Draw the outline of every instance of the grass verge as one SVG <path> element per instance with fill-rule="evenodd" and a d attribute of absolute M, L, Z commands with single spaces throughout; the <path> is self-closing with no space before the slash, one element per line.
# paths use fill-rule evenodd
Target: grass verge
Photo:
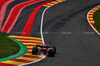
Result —
<path fill-rule="evenodd" d="M 19 52 L 20 48 L 20 47 L 17 43 L 6 37 L 7 36 L 9 35 L 3 32 L 0 32 L 0 59 L 13 55 Z"/>
<path fill-rule="evenodd" d="M 98 31 L 99 33 L 100 31 L 100 9 L 98 10 L 93 14 L 93 18 L 95 22 L 95 24 L 93 25 Z"/>

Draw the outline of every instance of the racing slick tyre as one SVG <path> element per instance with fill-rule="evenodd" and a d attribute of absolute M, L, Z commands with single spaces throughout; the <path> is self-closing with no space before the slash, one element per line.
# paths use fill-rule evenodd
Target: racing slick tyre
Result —
<path fill-rule="evenodd" d="M 56 54 L 56 47 L 55 46 L 52 47 L 54 50 Z"/>
<path fill-rule="evenodd" d="M 41 45 L 36 45 L 36 47 L 37 47 Z"/>
<path fill-rule="evenodd" d="M 32 55 L 33 54 L 37 55 L 38 53 L 38 48 L 37 47 L 33 47 L 32 51 Z"/>
<path fill-rule="evenodd" d="M 54 57 L 55 55 L 55 50 L 54 49 L 50 49 L 48 52 L 48 56 L 50 57 Z"/>

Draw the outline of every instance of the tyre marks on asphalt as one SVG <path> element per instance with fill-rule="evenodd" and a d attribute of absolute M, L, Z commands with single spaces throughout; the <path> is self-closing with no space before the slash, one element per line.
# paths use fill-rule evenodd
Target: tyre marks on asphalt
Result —
<path fill-rule="evenodd" d="M 1 0 L 0 3 L 0 31 L 1 29 L 1 28 L 5 14 L 7 7 L 10 3 L 14 1 L 15 0 Z"/>
<path fill-rule="evenodd" d="M 42 1 L 44 0 L 30 0 L 32 1 L 28 1 L 17 5 L 18 6 L 13 7 L 8 17 L 3 26 L 1 31 L 8 33 L 9 33 L 15 24 L 21 12 L 25 7 L 38 2 Z"/>
<path fill-rule="evenodd" d="M 43 59 L 44 57 L 45 59 L 45 56 L 41 57 L 40 55 L 32 55 L 32 48 L 36 46 L 38 44 L 39 45 L 43 45 L 42 40 L 41 38 L 31 37 L 18 36 L 10 35 L 12 36 L 8 36 L 10 37 L 17 40 L 22 43 L 28 48 L 28 52 L 23 56 L 10 60 L 0 62 L 0 66 L 2 65 L 2 66 L 6 65 L 4 66 L 12 66 L 21 65 L 29 63 L 38 61 Z M 34 43 L 34 42 L 38 42 L 39 43 Z M 26 41 L 24 42 L 21 41 Z"/>
<path fill-rule="evenodd" d="M 100 9 L 100 6 L 98 6 L 89 11 L 88 15 L 87 16 L 88 21 L 90 25 L 97 33 L 98 34 L 100 35 L 100 34 L 97 29 L 92 25 L 96 23 L 95 22 L 93 18 L 93 14 L 99 9 Z"/>

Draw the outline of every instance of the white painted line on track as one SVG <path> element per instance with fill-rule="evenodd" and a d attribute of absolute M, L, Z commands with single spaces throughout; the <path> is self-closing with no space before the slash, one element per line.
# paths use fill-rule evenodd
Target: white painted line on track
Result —
<path fill-rule="evenodd" d="M 43 29 L 43 22 L 44 20 L 43 19 L 44 19 L 44 15 L 47 10 L 48 9 L 51 7 L 55 5 L 58 4 L 57 2 L 57 3 L 46 8 L 43 12 L 42 14 L 42 18 L 41 18 L 41 27 L 40 28 L 41 37 L 43 42 L 43 45 L 46 45 L 44 41 L 43 32 L 42 32 L 43 30 L 42 29 Z M 34 62 L 31 62 L 31 63 L 23 64 L 23 65 L 18 65 L 19 66 L 29 65 L 29 64 L 32 64 L 40 61 L 47 57 L 45 56 L 44 57 Z M 61 3 L 60 1 L 59 3 Z M 61 1 L 64 2 L 64 1 Z M 66 1 L 66 0 L 65 0 Z"/>
<path fill-rule="evenodd" d="M 45 12 L 51 7 L 57 4 L 58 4 L 57 2 L 56 4 L 52 5 L 49 7 L 48 7 L 43 11 L 41 21 L 41 25 L 40 30 L 41 36 L 43 43 L 43 45 L 46 45 L 44 40 L 43 33 L 43 24 Z M 67 0 L 62 1 L 62 2 L 66 1 Z M 60 1 L 59 4 L 60 2 L 61 3 Z"/>
<path fill-rule="evenodd" d="M 29 63 L 21 65 L 17 65 L 19 66 L 22 66 L 27 65 L 38 62 L 44 59 L 45 58 L 47 57 L 45 55 L 44 57 L 36 61 Z"/>

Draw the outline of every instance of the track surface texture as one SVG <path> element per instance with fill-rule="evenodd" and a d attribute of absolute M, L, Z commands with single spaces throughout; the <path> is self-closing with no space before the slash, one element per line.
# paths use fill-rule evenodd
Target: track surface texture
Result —
<path fill-rule="evenodd" d="M 67 0 L 67 1 L 49 8 L 45 14 L 44 20 L 43 31 L 44 33 L 45 31 L 44 37 L 46 44 L 54 44 L 57 48 L 57 53 L 55 57 L 54 58 L 48 57 L 42 61 L 39 62 L 34 64 L 26 65 L 29 66 L 100 66 L 100 36 L 96 34 L 92 28 L 90 26 L 87 21 L 87 17 L 86 17 L 89 10 L 93 8 L 98 5 L 100 5 L 100 0 Z"/>

